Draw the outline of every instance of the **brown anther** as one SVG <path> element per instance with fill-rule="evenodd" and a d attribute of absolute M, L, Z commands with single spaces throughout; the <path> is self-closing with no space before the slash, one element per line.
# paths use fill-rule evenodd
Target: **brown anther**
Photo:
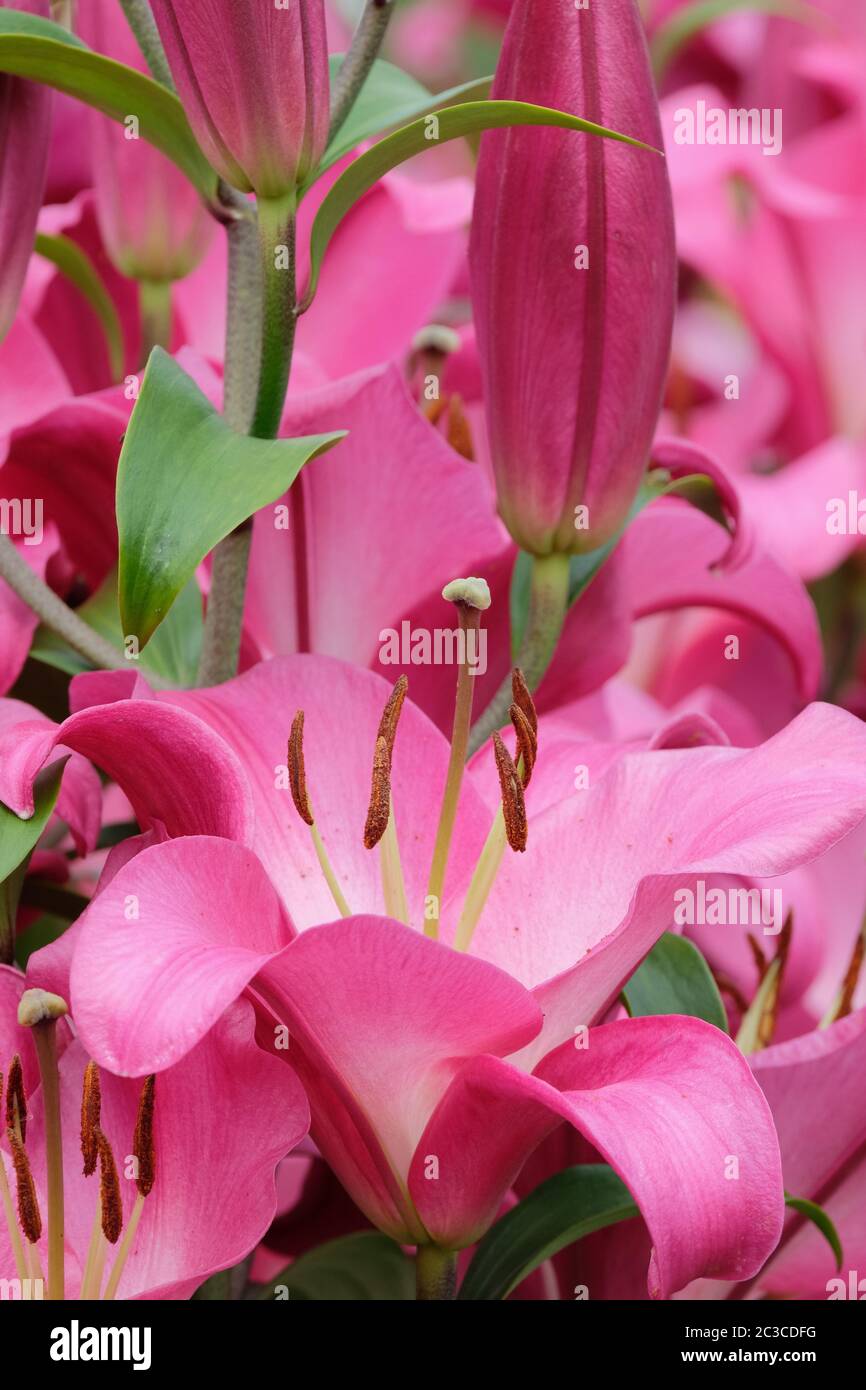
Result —
<path fill-rule="evenodd" d="M 502 797 L 502 804 L 506 833 L 509 845 L 516 853 L 525 851 L 527 843 L 527 822 L 522 782 L 516 767 L 499 734 L 494 731 L 493 738 L 494 750 Z"/>
<path fill-rule="evenodd" d="M 145 1198 L 152 1190 L 155 1180 L 155 1155 L 153 1133 L 155 1094 L 155 1075 L 145 1078 L 141 1092 L 133 1142 L 133 1152 L 137 1162 L 137 1171 L 136 1185 L 139 1193 Z"/>
<path fill-rule="evenodd" d="M 377 734 L 377 739 L 384 738 L 387 745 L 389 759 L 392 757 L 397 728 L 402 708 L 408 689 L 408 678 L 402 674 L 398 679 L 387 702 L 381 718 Z"/>
<path fill-rule="evenodd" d="M 32 1173 L 26 1150 L 12 1127 L 6 1130 L 16 1177 L 17 1191 L 17 1202 L 20 1225 L 25 1238 L 32 1244 L 36 1244 L 42 1235 L 42 1221 Z"/>
<path fill-rule="evenodd" d="M 123 1213 L 119 1177 L 111 1146 L 101 1129 L 97 1127 L 94 1134 L 94 1139 L 97 1147 L 100 1167 L 100 1191 L 101 1227 L 106 1240 L 113 1245 L 117 1243 L 121 1232 L 123 1221 Z"/>
<path fill-rule="evenodd" d="M 371 793 L 364 833 L 364 844 L 367 849 L 372 849 L 379 843 L 387 828 L 390 812 L 391 774 L 391 763 L 399 718 L 408 688 L 408 678 L 402 674 L 395 684 L 381 716 L 377 734 L 372 775 Z"/>
<path fill-rule="evenodd" d="M 391 760 L 387 740 L 381 736 L 377 738 L 374 758 L 371 793 L 364 833 L 364 844 L 367 849 L 373 849 L 380 841 L 386 830 L 390 814 L 390 776 Z"/>
<path fill-rule="evenodd" d="M 437 425 L 443 414 L 447 403 L 447 398 L 443 396 L 439 396 L 426 403 L 424 409 L 424 413 L 429 422 L 433 425 Z"/>
<path fill-rule="evenodd" d="M 522 780 L 524 788 L 529 784 L 534 766 L 537 750 L 537 739 L 524 713 L 518 705 L 512 704 L 509 712 L 517 739 L 517 750 L 515 762 L 519 763 L 522 758 Z"/>
<path fill-rule="evenodd" d="M 20 1055 L 15 1054 L 10 1062 L 7 1083 L 5 1114 L 6 1129 L 13 1129 L 20 1133 L 21 1141 L 26 1142 L 27 1114 L 27 1107 L 23 1079 L 23 1073 Z"/>
<path fill-rule="evenodd" d="M 84 1162 L 83 1173 L 87 1178 L 95 1172 L 99 1153 L 98 1136 L 101 1114 L 101 1092 L 99 1072 L 94 1061 L 89 1061 L 84 1073 L 81 1108 L 81 1149 Z"/>
<path fill-rule="evenodd" d="M 453 394 L 450 399 L 448 407 L 447 441 L 454 451 L 469 461 L 474 462 L 476 457 L 473 439 L 469 422 L 463 407 L 463 401 L 461 395 Z"/>
<path fill-rule="evenodd" d="M 537 713 L 532 696 L 521 669 L 516 666 L 512 672 L 512 693 L 513 701 L 522 711 L 537 738 L 538 724 Z"/>
<path fill-rule="evenodd" d="M 852 1010 L 853 1000 L 859 979 L 866 950 L 866 932 L 861 931 L 857 939 L 852 956 L 843 981 L 838 1004 L 833 1017 L 835 1021 L 849 1015 Z"/>
<path fill-rule="evenodd" d="M 288 757 L 287 761 L 292 798 L 298 814 L 307 825 L 312 826 L 314 821 L 307 793 L 303 749 L 304 712 L 300 709 L 293 718 L 288 744 Z"/>

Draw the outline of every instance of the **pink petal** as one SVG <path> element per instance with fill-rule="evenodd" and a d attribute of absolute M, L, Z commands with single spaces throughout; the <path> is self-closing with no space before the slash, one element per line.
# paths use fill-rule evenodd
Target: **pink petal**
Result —
<path fill-rule="evenodd" d="M 215 838 L 188 836 L 143 850 L 114 875 L 80 919 L 71 973 L 72 1003 L 80 1038 L 94 1058 L 118 1074 L 136 1076 L 171 1066 L 194 1047 L 260 969 L 291 938 L 291 928 L 255 855 L 240 846 Z"/>
<path fill-rule="evenodd" d="M 439 1105 L 417 1149 L 409 1186 L 427 1231 L 442 1244 L 465 1243 L 468 1232 L 479 1234 L 495 1216 L 502 1191 L 512 1182 L 531 1150 L 563 1119 L 574 1125 L 626 1182 L 641 1209 L 654 1243 L 647 1283 L 652 1297 L 667 1297 L 701 1272 L 731 1279 L 747 1279 L 759 1269 L 778 1242 L 784 1210 L 778 1144 L 767 1104 L 751 1079 L 746 1061 L 726 1035 L 699 1020 L 680 1017 L 627 1020 L 592 1030 L 585 1050 L 568 1043 L 545 1058 L 530 1077 L 491 1057 L 466 1064 Z M 425 1155 L 439 1157 L 439 1181 L 424 1181 Z M 730 1177 L 732 1159 L 738 1164 L 736 1181 Z"/>

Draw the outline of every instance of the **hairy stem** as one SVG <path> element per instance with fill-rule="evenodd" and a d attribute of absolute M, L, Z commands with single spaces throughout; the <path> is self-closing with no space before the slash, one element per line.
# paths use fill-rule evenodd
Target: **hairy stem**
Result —
<path fill-rule="evenodd" d="M 289 379 L 297 320 L 296 299 L 295 195 L 293 191 L 288 197 L 281 199 L 260 199 L 258 204 L 263 294 L 262 344 L 257 398 L 251 433 L 256 438 L 271 439 L 277 436 Z"/>
<path fill-rule="evenodd" d="M 229 264 L 224 379 L 224 412 L 227 423 L 238 433 L 247 433 L 252 423 L 259 378 L 259 355 L 262 332 L 262 305 L 259 240 L 255 208 L 243 196 L 223 185 L 219 191 L 225 212 Z M 211 581 L 197 681 L 199 686 L 216 685 L 236 674 L 240 647 L 247 571 L 253 526 L 248 520 L 220 542 L 213 552 Z"/>
<path fill-rule="evenodd" d="M 120 0 L 123 11 L 149 69 L 152 75 L 156 80 L 170 89 L 175 90 L 169 66 L 152 12 L 149 0 Z"/>
<path fill-rule="evenodd" d="M 395 0 L 368 0 L 348 52 L 334 83 L 331 100 L 331 118 L 329 136 L 330 142 L 342 127 L 366 80 L 380 50 L 390 19 L 395 7 Z"/>
<path fill-rule="evenodd" d="M 130 664 L 122 653 L 86 623 L 55 594 L 28 565 L 8 536 L 0 533 L 0 576 L 38 617 L 48 627 L 96 668 L 114 670 L 129 670 Z"/>

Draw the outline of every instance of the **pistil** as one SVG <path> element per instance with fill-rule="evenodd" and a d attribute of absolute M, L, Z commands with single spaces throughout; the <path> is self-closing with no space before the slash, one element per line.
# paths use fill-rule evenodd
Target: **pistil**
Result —
<path fill-rule="evenodd" d="M 68 1014 L 67 1004 L 58 996 L 36 989 L 24 991 L 19 1004 L 18 1021 L 21 1026 L 31 1027 L 40 1070 L 43 1098 L 46 1146 L 48 1238 L 48 1298 L 52 1301 L 63 1300 L 65 1291 L 64 1280 L 64 1205 L 62 1137 L 56 1030 L 58 1019 Z"/>
<path fill-rule="evenodd" d="M 489 585 L 482 579 L 455 580 L 443 590 L 443 598 L 455 604 L 459 620 L 462 650 L 458 671 L 457 691 L 451 741 L 451 748 L 427 891 L 424 933 L 434 939 L 438 939 L 442 897 L 449 854 L 458 809 L 460 792 L 466 761 L 471 722 L 474 688 L 470 644 L 479 631 L 481 612 L 490 607 Z"/>

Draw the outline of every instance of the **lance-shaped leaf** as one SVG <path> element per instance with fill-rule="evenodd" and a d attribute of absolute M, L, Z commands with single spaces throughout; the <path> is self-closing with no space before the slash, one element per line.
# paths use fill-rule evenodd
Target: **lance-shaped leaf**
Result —
<path fill-rule="evenodd" d="M 411 75 L 387 61 L 377 59 L 351 111 L 329 145 L 318 168 L 308 182 L 307 187 L 342 157 L 367 139 L 384 131 L 398 127 L 436 110 L 463 102 L 486 98 L 493 80 L 490 76 L 468 82 L 434 95 Z M 330 61 L 332 86 L 346 55 L 332 55 Z"/>
<path fill-rule="evenodd" d="M 702 1019 L 727 1033 L 727 1018 L 720 994 L 706 961 L 698 949 L 686 939 L 668 931 L 662 936 L 624 987 L 624 1001 L 631 1016 L 685 1015 Z"/>
<path fill-rule="evenodd" d="M 0 72 L 28 78 L 63 92 L 99 110 L 120 123 L 136 120 L 135 132 L 162 151 L 185 173 L 206 199 L 214 199 L 218 180 L 199 149 L 178 98 L 167 88 L 123 64 L 96 53 L 60 25 L 30 14 L 6 8 L 0 10 Z"/>
<path fill-rule="evenodd" d="M 125 639 L 135 638 L 141 650 L 201 561 L 232 530 L 285 492 L 306 462 L 338 443 L 345 431 L 293 440 L 258 440 L 234 433 L 191 379 L 168 354 L 157 347 L 151 355 L 120 455 L 117 483 L 117 517 L 119 544 L 119 604 Z"/>
<path fill-rule="evenodd" d="M 836 1226 L 826 1211 L 819 1205 L 809 1199 L 797 1198 L 786 1192 L 785 1197 L 786 1206 L 811 1222 L 824 1236 L 834 1255 L 837 1270 L 841 1270 L 844 1262 L 843 1246 Z"/>
<path fill-rule="evenodd" d="M 460 1300 L 495 1301 L 504 1299 L 539 1265 L 569 1245 L 598 1230 L 638 1215 L 638 1210 L 626 1186 L 607 1164 L 575 1165 L 544 1182 L 493 1226 L 479 1244 L 458 1295 Z"/>
<path fill-rule="evenodd" d="M 15 939 L 15 923 L 22 882 L 31 855 L 53 810 L 60 788 L 64 760 L 50 768 L 38 781 L 34 796 L 34 814 L 26 821 L 0 803 L 0 963 L 9 964 L 13 958 Z"/>
<path fill-rule="evenodd" d="M 661 152 L 631 137 L 559 110 L 517 101 L 486 100 L 467 102 L 431 113 L 415 121 L 382 140 L 355 160 L 336 182 L 320 206 L 312 228 L 310 252 L 311 266 L 303 307 L 308 308 L 314 298 L 324 256 L 333 234 L 352 206 L 388 172 L 416 155 L 446 142 L 492 129 L 516 126 L 552 126 L 610 139 L 634 146 L 648 158 L 663 158 Z"/>

